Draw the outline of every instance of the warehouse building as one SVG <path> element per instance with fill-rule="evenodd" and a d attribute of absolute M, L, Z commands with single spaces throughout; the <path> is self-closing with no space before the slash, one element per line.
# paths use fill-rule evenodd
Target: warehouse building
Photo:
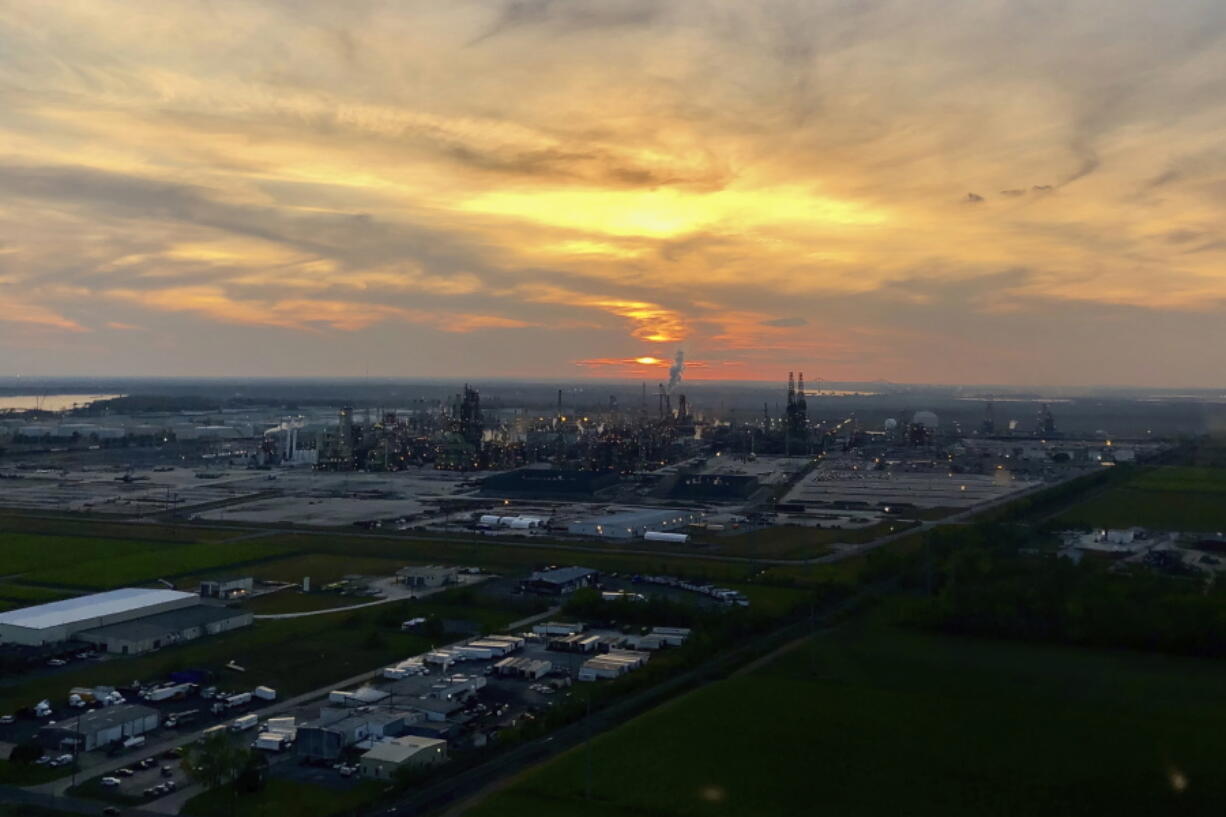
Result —
<path fill-rule="evenodd" d="M 254 590 L 254 577 L 235 577 L 201 581 L 200 587 L 200 596 L 208 598 L 216 598 L 225 600 L 248 595 Z"/>
<path fill-rule="evenodd" d="M 578 589 L 596 584 L 599 579 L 599 572 L 585 567 L 572 566 L 539 571 L 534 571 L 529 578 L 522 581 L 520 586 L 523 591 L 547 595 L 565 595 Z"/>
<path fill-rule="evenodd" d="M 433 588 L 456 583 L 458 579 L 458 568 L 436 565 L 427 566 L 410 566 L 402 568 L 396 572 L 397 581 L 410 587 L 421 588 Z"/>
<path fill-rule="evenodd" d="M 50 749 L 70 749 L 80 741 L 79 750 L 86 752 L 152 731 L 159 726 L 159 712 L 146 706 L 131 704 L 122 704 L 83 713 L 77 718 L 62 721 L 41 728 L 37 737 L 43 746 Z"/>
<path fill-rule="evenodd" d="M 682 529 L 689 525 L 701 523 L 704 518 L 703 512 L 683 509 L 631 509 L 574 521 L 566 527 L 570 534 L 599 537 L 610 539 L 629 539 L 640 538 L 648 531 L 670 531 Z"/>
<path fill-rule="evenodd" d="M 444 762 L 447 758 L 447 741 L 407 735 L 378 742 L 360 758 L 360 773 L 364 777 L 380 780 L 392 780 L 398 771 L 405 768 L 424 768 Z"/>
<path fill-rule="evenodd" d="M 137 655 L 164 647 L 197 639 L 205 635 L 213 635 L 248 626 L 253 622 L 253 613 L 244 610 L 201 604 L 190 606 L 136 619 L 78 632 L 75 637 L 111 654 Z"/>
<path fill-rule="evenodd" d="M 200 600 L 195 594 L 163 589 L 123 588 L 115 590 L 28 607 L 0 614 L 0 643 L 36 646 L 61 643 L 70 640 L 83 631 L 134 620 L 174 610 L 178 610 L 198 604 Z"/>

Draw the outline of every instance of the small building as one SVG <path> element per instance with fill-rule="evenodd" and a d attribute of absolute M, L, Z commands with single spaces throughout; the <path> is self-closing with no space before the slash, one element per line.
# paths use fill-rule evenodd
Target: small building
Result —
<path fill-rule="evenodd" d="M 493 673 L 500 677 L 520 678 L 534 680 L 542 678 L 552 670 L 552 662 L 545 660 L 540 660 L 523 657 L 507 657 L 493 665 Z"/>
<path fill-rule="evenodd" d="M 629 650 L 612 650 L 608 653 L 588 660 L 581 667 L 577 676 L 579 681 L 591 681 L 616 678 L 644 665 L 650 657 L 649 653 Z"/>
<path fill-rule="evenodd" d="M 359 765 L 361 776 L 378 780 L 388 780 L 394 778 L 399 770 L 407 768 L 423 768 L 436 765 L 446 761 L 447 757 L 447 742 L 443 740 L 409 735 L 377 742 L 361 757 Z"/>
<path fill-rule="evenodd" d="M 157 710 L 139 704 L 121 704 L 82 713 L 80 716 L 42 727 L 38 734 L 39 743 L 50 749 L 71 749 L 74 745 L 81 751 L 88 752 L 128 738 L 144 734 L 157 728 L 160 722 L 160 716 Z"/>
<path fill-rule="evenodd" d="M 557 568 L 533 572 L 530 577 L 521 582 L 521 589 L 527 592 L 549 595 L 565 595 L 578 589 L 596 584 L 599 579 L 599 572 L 593 569 L 576 566 Z"/>
<path fill-rule="evenodd" d="M 249 626 L 254 618 L 250 611 L 197 603 L 190 606 L 136 619 L 78 632 L 75 637 L 111 654 L 135 655 L 199 638 Z"/>
<path fill-rule="evenodd" d="M 205 580 L 201 582 L 199 592 L 201 597 L 227 600 L 233 598 L 249 595 L 254 587 L 254 578 L 247 576 Z"/>
<path fill-rule="evenodd" d="M 561 622 L 551 621 L 533 625 L 532 630 L 534 634 L 541 635 L 569 635 L 583 632 L 585 626 L 580 622 Z"/>
<path fill-rule="evenodd" d="M 358 714 L 331 708 L 322 708 L 318 719 L 297 726 L 295 745 L 298 756 L 316 759 L 336 760 L 347 748 L 363 741 L 403 735 L 409 726 L 419 721 L 420 717 L 411 712 L 402 710 L 376 709 Z"/>
<path fill-rule="evenodd" d="M 410 700 L 403 703 L 405 707 L 424 716 L 425 721 L 437 723 L 444 722 L 455 716 L 464 709 L 464 704 L 457 699 L 428 698 L 426 699 Z"/>
<path fill-rule="evenodd" d="M 407 586 L 417 588 L 434 588 L 456 583 L 458 579 L 458 569 L 455 567 L 435 565 L 425 566 L 407 566 L 396 571 L 396 581 Z"/>
<path fill-rule="evenodd" d="M 590 653 L 599 651 L 602 643 L 602 637 L 598 635 L 573 634 L 569 635 L 551 637 L 547 644 L 547 649 L 551 651 L 575 653 Z"/>

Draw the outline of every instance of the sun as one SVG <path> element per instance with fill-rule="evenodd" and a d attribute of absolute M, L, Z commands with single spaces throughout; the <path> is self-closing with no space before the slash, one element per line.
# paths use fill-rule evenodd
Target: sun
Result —
<path fill-rule="evenodd" d="M 656 365 L 663 362 L 661 359 L 650 356 L 643 356 L 635 359 L 636 363 L 644 365 Z"/>

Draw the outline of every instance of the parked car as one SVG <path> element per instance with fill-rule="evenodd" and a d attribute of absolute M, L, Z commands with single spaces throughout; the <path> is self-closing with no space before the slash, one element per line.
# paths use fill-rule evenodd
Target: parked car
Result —
<path fill-rule="evenodd" d="M 15 718 L 12 714 L 8 714 L 0 716 L 0 723 L 5 725 L 15 723 Z"/>
<path fill-rule="evenodd" d="M 103 787 L 112 787 L 119 786 L 121 782 L 119 778 L 110 776 L 101 778 L 100 782 Z"/>
<path fill-rule="evenodd" d="M 163 777 L 173 777 L 174 771 L 172 767 L 168 765 L 163 765 L 160 772 Z"/>
<path fill-rule="evenodd" d="M 66 665 L 67 661 L 57 658 L 52 658 L 47 661 L 47 665 L 53 667 L 60 667 Z"/>
<path fill-rule="evenodd" d="M 115 771 L 115 774 L 122 777 L 130 777 L 135 774 L 134 770 L 130 768 L 125 767 L 119 769 Z"/>
<path fill-rule="evenodd" d="M 107 817 L 114 817 L 120 814 L 120 809 L 115 806 L 106 806 L 102 812 L 103 815 L 107 815 Z"/>

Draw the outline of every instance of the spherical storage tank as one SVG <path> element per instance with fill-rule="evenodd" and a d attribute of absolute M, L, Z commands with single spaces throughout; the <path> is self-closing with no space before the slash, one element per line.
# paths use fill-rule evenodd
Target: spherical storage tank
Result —
<path fill-rule="evenodd" d="M 915 413 L 912 422 L 923 426 L 930 429 L 934 429 L 938 427 L 938 417 L 934 412 L 928 411 L 920 411 Z"/>
<path fill-rule="evenodd" d="M 887 432 L 891 432 L 895 430 L 898 426 L 898 422 L 895 418 L 890 418 L 884 421 L 884 430 Z"/>

